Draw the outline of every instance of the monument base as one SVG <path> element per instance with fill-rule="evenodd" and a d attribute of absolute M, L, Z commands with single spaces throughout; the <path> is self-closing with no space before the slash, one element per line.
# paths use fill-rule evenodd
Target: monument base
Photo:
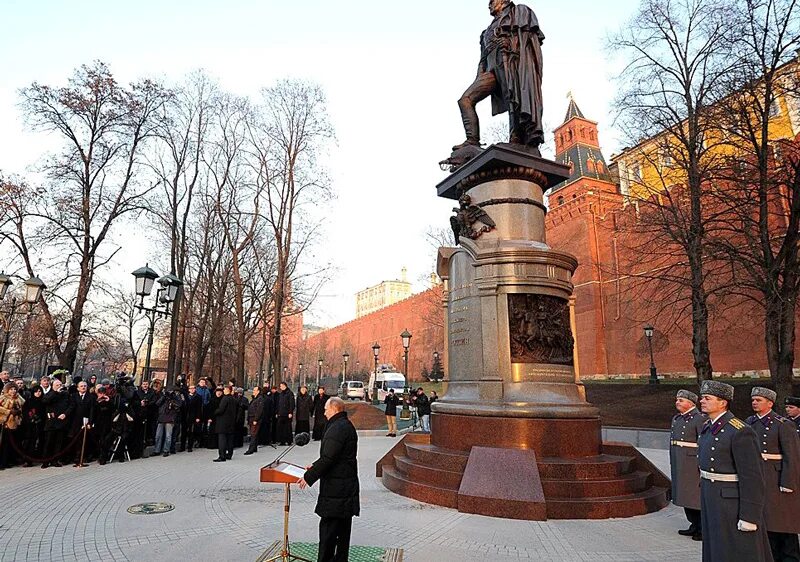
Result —
<path fill-rule="evenodd" d="M 670 480 L 630 444 L 601 443 L 598 426 L 592 419 L 583 424 L 576 420 L 557 424 L 548 431 L 548 426 L 560 420 L 532 420 L 475 417 L 469 424 L 459 416 L 444 416 L 433 414 L 432 419 L 435 442 L 426 434 L 407 434 L 376 464 L 376 474 L 389 490 L 412 499 L 481 515 L 522 520 L 623 518 L 652 513 L 669 505 Z M 478 442 L 502 442 L 502 446 L 468 445 L 472 437 Z M 487 429 L 475 430 L 485 422 L 495 429 L 494 435 Z M 499 431 L 495 424 L 499 420 L 512 424 Z M 589 454 L 576 455 L 578 450 Z"/>

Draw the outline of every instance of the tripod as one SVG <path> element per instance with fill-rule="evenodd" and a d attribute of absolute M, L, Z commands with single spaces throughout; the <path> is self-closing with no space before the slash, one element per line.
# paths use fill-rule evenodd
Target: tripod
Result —
<path fill-rule="evenodd" d="M 126 457 L 129 462 L 131 460 L 127 446 L 123 439 L 123 435 L 118 435 L 114 443 L 113 448 L 108 461 L 110 463 L 112 462 L 118 451 L 121 444 L 123 450 L 123 462 Z"/>

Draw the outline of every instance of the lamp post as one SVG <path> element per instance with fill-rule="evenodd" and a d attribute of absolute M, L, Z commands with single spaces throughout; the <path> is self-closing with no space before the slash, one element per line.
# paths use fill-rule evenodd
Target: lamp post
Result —
<path fill-rule="evenodd" d="M 5 333 L 4 336 L 2 349 L 0 351 L 0 371 L 2 371 L 7 351 L 10 341 L 11 327 L 14 315 L 23 313 L 17 310 L 22 303 L 17 304 L 17 298 L 15 295 L 12 299 L 10 308 L 2 317 L 2 325 Z M 39 300 L 43 291 L 47 287 L 38 277 L 34 276 L 24 282 L 26 289 L 24 303 L 28 305 L 28 314 L 31 314 L 33 307 Z M 13 283 L 10 276 L 0 273 L 0 301 L 4 300 L 8 290 Z"/>
<path fill-rule="evenodd" d="M 373 393 L 372 400 L 373 405 L 379 405 L 378 388 L 378 383 L 377 376 L 379 355 L 380 349 L 380 345 L 376 342 L 372 347 L 373 352 L 374 356 L 374 383 L 372 393 Z"/>
<path fill-rule="evenodd" d="M 319 357 L 318 362 L 317 380 L 316 382 L 317 390 L 320 386 L 321 378 L 322 375 L 323 359 Z"/>
<path fill-rule="evenodd" d="M 348 352 L 345 352 L 342 357 L 343 357 L 343 376 L 342 382 L 343 384 L 346 380 L 347 374 L 347 368 L 348 362 L 350 357 Z"/>
<path fill-rule="evenodd" d="M 283 375 L 282 382 L 286 382 L 288 384 L 286 385 L 291 385 L 291 381 L 288 377 L 288 366 L 284 365 L 283 370 Z"/>
<path fill-rule="evenodd" d="M 301 386 L 305 386 L 305 380 L 303 372 L 303 362 L 299 363 L 299 374 L 300 384 Z"/>
<path fill-rule="evenodd" d="M 183 283 L 184 282 L 171 273 L 160 278 L 158 274 L 147 265 L 132 272 L 135 280 L 136 295 L 140 297 L 140 302 L 135 306 L 139 311 L 144 313 L 149 322 L 148 331 L 148 340 L 145 365 L 141 380 L 150 380 L 150 368 L 155 325 L 158 318 L 162 317 L 166 318 L 171 315 L 170 305 L 174 302 Z M 156 278 L 161 286 L 156 292 L 154 305 L 150 307 L 144 306 L 144 298 L 151 295 Z M 172 385 L 174 381 L 174 373 L 168 372 L 167 386 Z"/>
<path fill-rule="evenodd" d="M 434 361 L 434 369 L 438 364 L 439 366 L 439 358 L 440 356 L 438 351 L 434 351 L 433 353 Z M 438 373 L 436 373 L 437 375 L 438 377 Z M 437 379 L 436 379 L 437 381 L 439 380 Z"/>
<path fill-rule="evenodd" d="M 408 359 L 410 342 L 412 335 L 406 328 L 401 335 L 402 343 L 404 350 L 404 374 L 406 378 L 406 384 L 404 388 L 403 404 L 401 411 L 401 419 L 409 419 L 410 417 L 409 403 L 410 389 L 410 376 L 408 370 Z"/>
<path fill-rule="evenodd" d="M 659 384 L 659 380 L 657 374 L 657 370 L 654 361 L 654 357 L 652 344 L 652 340 L 654 333 L 654 327 L 648 323 L 644 328 L 644 333 L 648 341 L 649 352 L 650 356 L 650 369 L 649 384 L 654 385 Z"/>

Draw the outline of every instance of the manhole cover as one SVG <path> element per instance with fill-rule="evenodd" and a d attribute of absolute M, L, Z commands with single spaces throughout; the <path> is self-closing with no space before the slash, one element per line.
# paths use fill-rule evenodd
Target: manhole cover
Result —
<path fill-rule="evenodd" d="M 169 512 L 174 510 L 174 506 L 171 504 L 163 502 L 156 502 L 154 503 L 143 503 L 134 505 L 128 508 L 127 511 L 132 514 L 143 515 L 160 514 Z"/>

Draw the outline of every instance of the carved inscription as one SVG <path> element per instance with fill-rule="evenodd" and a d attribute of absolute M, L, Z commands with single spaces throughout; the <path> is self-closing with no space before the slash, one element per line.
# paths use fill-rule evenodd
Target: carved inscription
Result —
<path fill-rule="evenodd" d="M 566 365 L 573 365 L 573 348 L 574 342 L 570 327 L 569 305 L 566 300 L 546 295 L 524 294 L 513 294 L 508 296 L 511 357 L 512 363 L 536 363 Z"/>

